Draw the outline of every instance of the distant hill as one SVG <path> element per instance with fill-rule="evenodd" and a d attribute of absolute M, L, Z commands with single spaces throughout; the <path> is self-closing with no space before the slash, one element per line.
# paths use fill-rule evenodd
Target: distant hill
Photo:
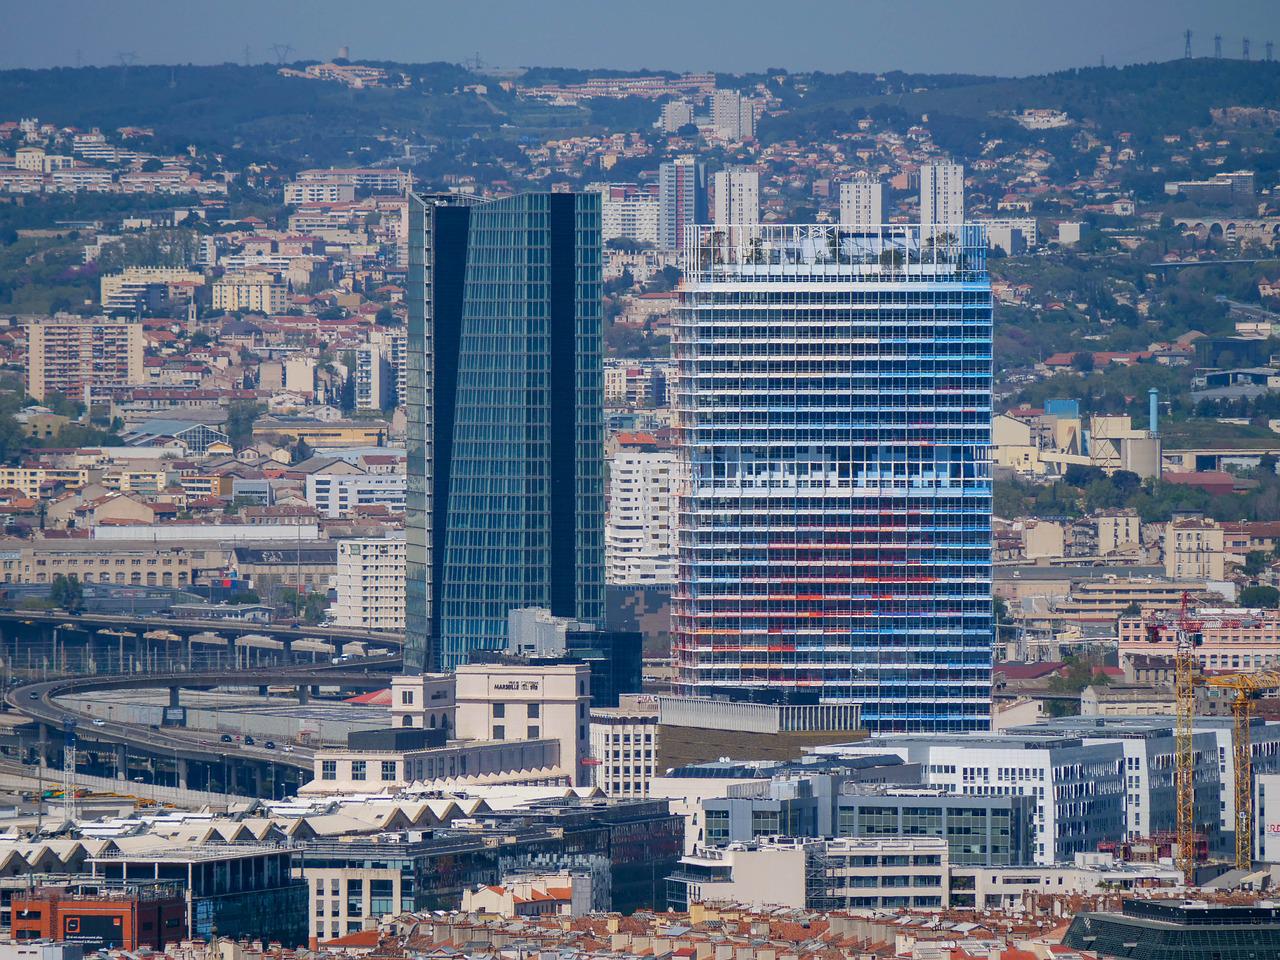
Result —
<path fill-rule="evenodd" d="M 856 95 L 839 98 L 811 97 L 784 121 L 791 124 L 804 123 L 807 118 L 837 114 L 892 113 L 913 121 L 929 114 L 931 127 L 939 115 L 1000 128 L 1000 121 L 993 116 L 1032 107 L 1063 110 L 1076 120 L 1086 120 L 1109 132 L 1128 131 L 1140 142 L 1165 133 L 1208 124 L 1210 108 L 1230 105 L 1268 107 L 1280 106 L 1280 62 L 1203 59 L 1181 60 L 1116 68 L 1087 68 L 1031 77 L 1003 79 L 975 78 L 969 84 L 954 76 L 928 90 L 891 95 Z"/>

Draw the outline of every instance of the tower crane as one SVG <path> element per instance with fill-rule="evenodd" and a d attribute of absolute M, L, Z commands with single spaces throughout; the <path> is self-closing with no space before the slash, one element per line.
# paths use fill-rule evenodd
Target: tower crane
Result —
<path fill-rule="evenodd" d="M 1261 671 L 1199 678 L 1206 687 L 1233 689 L 1232 707 L 1233 723 L 1232 745 L 1234 777 L 1235 819 L 1235 845 L 1236 867 L 1243 870 L 1251 869 L 1253 858 L 1253 817 L 1251 729 L 1253 695 L 1280 688 L 1280 671 Z"/>
<path fill-rule="evenodd" d="M 1196 668 L 1194 650 L 1202 641 L 1203 623 L 1191 620 L 1189 614 L 1189 594 L 1183 591 L 1177 618 L 1148 620 L 1147 639 L 1152 642 L 1163 641 L 1171 631 L 1174 644 L 1175 676 L 1175 779 L 1178 845 L 1178 859 L 1188 886 L 1193 882 L 1195 862 L 1194 843 L 1195 828 L 1194 815 L 1194 761 L 1193 738 Z"/>
<path fill-rule="evenodd" d="M 1233 722 L 1232 739 L 1235 809 L 1235 852 L 1237 869 L 1249 869 L 1252 864 L 1253 818 L 1251 733 L 1252 697 L 1265 691 L 1280 689 L 1280 670 L 1206 676 L 1199 673 L 1194 651 L 1202 642 L 1204 622 L 1192 620 L 1189 614 L 1189 595 L 1184 591 L 1176 617 L 1154 618 L 1147 621 L 1147 640 L 1153 642 L 1165 641 L 1173 634 L 1175 667 L 1175 781 L 1177 804 L 1178 859 L 1188 886 L 1193 882 L 1195 861 L 1194 757 L 1193 740 L 1196 685 L 1233 690 L 1232 708 Z"/>

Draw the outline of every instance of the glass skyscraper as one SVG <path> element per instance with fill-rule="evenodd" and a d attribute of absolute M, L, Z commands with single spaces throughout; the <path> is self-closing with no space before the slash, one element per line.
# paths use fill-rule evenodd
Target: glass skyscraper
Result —
<path fill-rule="evenodd" d="M 598 193 L 530 193 L 487 202 L 448 195 L 415 195 L 410 198 L 409 312 L 407 397 L 408 439 L 406 670 L 454 669 L 475 651 L 506 648 L 508 611 L 514 607 L 545 606 L 554 614 L 597 623 L 603 617 L 603 408 L 600 198 Z"/>
<path fill-rule="evenodd" d="M 919 226 L 745 225 L 731 230 L 702 225 L 686 232 L 682 305 L 675 329 L 677 443 L 679 454 L 677 585 L 673 600 L 673 635 L 680 690 L 689 694 L 806 692 L 821 699 L 858 701 L 864 726 L 874 732 L 980 731 L 989 727 L 992 642 L 990 448 L 992 304 L 982 227 L 966 225 L 921 231 Z"/>

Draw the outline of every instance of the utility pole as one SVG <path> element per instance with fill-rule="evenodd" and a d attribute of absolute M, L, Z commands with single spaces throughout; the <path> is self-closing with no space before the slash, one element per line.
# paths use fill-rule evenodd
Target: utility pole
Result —
<path fill-rule="evenodd" d="M 1214 59 L 1222 59 L 1222 39 L 1221 34 L 1215 34 L 1214 39 Z"/>
<path fill-rule="evenodd" d="M 1184 47 L 1184 59 L 1192 59 L 1192 33 L 1191 29 L 1187 29 L 1184 33 L 1185 46 Z"/>

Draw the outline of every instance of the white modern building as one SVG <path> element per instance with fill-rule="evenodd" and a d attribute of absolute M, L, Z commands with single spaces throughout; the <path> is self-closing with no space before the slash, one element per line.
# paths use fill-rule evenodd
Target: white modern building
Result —
<path fill-rule="evenodd" d="M 378 475 L 317 473 L 306 476 L 305 497 L 325 518 L 335 519 L 349 516 L 358 508 L 385 504 L 391 513 L 401 514 L 405 513 L 406 479 L 405 474 L 391 475 Z"/>
<path fill-rule="evenodd" d="M 920 222 L 927 228 L 938 225 L 957 226 L 965 222 L 964 189 L 964 167 L 960 163 L 936 162 L 923 165 L 920 169 Z M 936 231 L 928 230 L 929 235 Z"/>
<path fill-rule="evenodd" d="M 617 708 L 593 708 L 590 713 L 591 763 L 595 784 L 612 796 L 631 797 L 647 797 L 650 793 L 650 786 L 657 773 L 658 725 L 657 699 L 646 695 L 624 695 Z"/>
<path fill-rule="evenodd" d="M 731 167 L 713 174 L 714 203 L 714 222 L 718 225 L 742 225 L 759 223 L 760 218 L 759 195 L 759 174 L 753 168 Z"/>
<path fill-rule="evenodd" d="M 860 743 L 815 747 L 815 753 L 831 755 L 880 755 L 896 752 L 905 762 L 922 763 L 928 783 L 959 795 L 1029 795 L 1036 799 L 1035 863 L 1044 865 L 1071 861 L 1076 853 L 1095 851 L 1099 842 L 1125 839 L 1126 831 L 1126 758 L 1124 746 L 1117 740 L 1087 744 L 1079 737 L 1040 735 L 971 735 L 967 736 L 919 735 L 873 737 Z"/>
<path fill-rule="evenodd" d="M 884 184 L 876 177 L 861 172 L 851 180 L 840 184 L 840 223 L 845 226 L 877 226 L 885 221 L 886 193 Z"/>
<path fill-rule="evenodd" d="M 940 910 L 949 905 L 949 865 L 947 840 L 939 837 L 806 839 L 781 837 L 763 838 L 747 843 L 735 843 L 723 848 L 701 848 L 683 858 L 668 883 L 668 909 L 683 910 L 698 900 L 730 902 L 758 909 L 773 907 L 828 910 L 859 909 L 897 909 Z"/>
<path fill-rule="evenodd" d="M 402 534 L 394 537 L 341 540 L 337 542 L 335 584 L 337 599 L 333 612 L 336 625 L 378 631 L 397 631 L 405 629 L 405 573 L 406 551 L 405 540 Z"/>
<path fill-rule="evenodd" d="M 456 726 L 455 677 L 451 674 L 407 674 L 393 678 L 391 712 L 394 728 L 443 729 L 447 736 Z"/>
<path fill-rule="evenodd" d="M 675 518 L 674 504 L 675 450 L 645 441 L 653 439 L 647 435 L 633 435 L 633 440 L 620 442 L 610 465 L 609 495 L 606 517 L 606 581 L 612 584 L 644 584 L 673 583 L 675 579 Z"/>

